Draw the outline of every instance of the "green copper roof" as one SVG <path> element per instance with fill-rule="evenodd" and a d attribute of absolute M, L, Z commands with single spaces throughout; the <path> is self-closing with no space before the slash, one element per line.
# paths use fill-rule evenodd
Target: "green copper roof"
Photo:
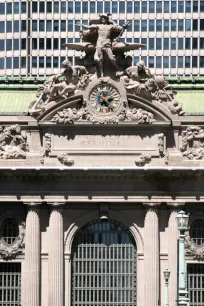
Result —
<path fill-rule="evenodd" d="M 203 115 L 204 113 L 204 91 L 179 91 L 181 92 L 177 92 L 177 96 L 175 97 L 179 100 L 178 101 L 182 102 L 183 109 L 186 115 Z"/>
<path fill-rule="evenodd" d="M 35 100 L 35 91 L 0 91 L 0 115 L 27 115 L 28 113 L 28 107 L 31 101 Z"/>

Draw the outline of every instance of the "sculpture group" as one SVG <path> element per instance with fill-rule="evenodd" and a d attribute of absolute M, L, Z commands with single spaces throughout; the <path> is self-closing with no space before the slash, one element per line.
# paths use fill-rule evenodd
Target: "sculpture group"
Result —
<path fill-rule="evenodd" d="M 89 25 L 77 24 L 81 28 L 80 32 L 81 42 L 73 44 L 64 44 L 69 48 L 79 51 L 85 52 L 85 56 L 82 61 L 82 64 L 73 66 L 67 59 L 62 63 L 63 69 L 62 74 L 53 75 L 48 79 L 38 91 L 36 95 L 36 100 L 31 103 L 29 112 L 34 116 L 39 116 L 47 109 L 60 102 L 74 95 L 83 94 L 87 87 L 92 81 L 105 82 L 106 78 L 110 78 L 125 88 L 127 94 L 141 96 L 150 101 L 155 100 L 161 102 L 166 102 L 170 111 L 174 114 L 183 114 L 181 105 L 174 97 L 174 93 L 163 76 L 152 75 L 149 69 L 146 68 L 144 62 L 140 61 L 133 66 L 131 56 L 126 55 L 126 51 L 134 50 L 144 46 L 141 44 L 127 44 L 119 41 L 124 32 L 129 26 L 128 22 L 121 26 L 114 23 L 109 13 L 99 15 L 99 18 L 90 21 Z M 105 105 L 111 101 L 105 103 L 104 91 L 100 96 Z"/>

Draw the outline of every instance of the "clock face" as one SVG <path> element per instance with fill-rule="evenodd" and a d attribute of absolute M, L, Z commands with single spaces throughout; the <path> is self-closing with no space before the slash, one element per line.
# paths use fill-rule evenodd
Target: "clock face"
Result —
<path fill-rule="evenodd" d="M 111 114 L 117 111 L 120 106 L 120 95 L 116 88 L 114 86 L 107 84 L 101 84 L 92 89 L 91 93 L 90 94 L 90 106 L 92 110 L 96 113 L 100 115 L 104 114 Z"/>

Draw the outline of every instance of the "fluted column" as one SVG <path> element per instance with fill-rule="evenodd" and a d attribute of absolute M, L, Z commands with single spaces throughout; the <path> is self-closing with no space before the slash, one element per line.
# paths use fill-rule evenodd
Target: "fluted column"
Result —
<path fill-rule="evenodd" d="M 48 278 L 49 284 L 49 294 L 48 296 L 49 306 L 64 306 L 64 296 L 63 291 L 64 287 L 63 276 L 64 271 L 63 267 L 64 259 L 64 244 L 63 221 L 63 205 L 57 205 L 55 202 L 51 207 L 50 219 L 49 226 L 49 256 L 48 254 L 49 262 L 49 273 Z"/>
<path fill-rule="evenodd" d="M 176 216 L 181 209 L 183 205 L 184 204 L 170 203 L 168 204 L 169 208 L 169 212 L 168 233 L 168 267 L 171 273 L 170 275 L 169 282 L 169 305 L 174 306 L 176 306 L 177 294 L 177 262 L 178 260 L 177 255 L 178 249 L 177 251 L 178 244 L 177 246 L 178 236 L 179 234 L 177 229 Z"/>
<path fill-rule="evenodd" d="M 145 301 L 144 305 L 153 306 L 157 306 L 159 302 L 159 232 L 158 211 L 157 204 L 151 203 L 147 203 L 149 204 L 145 204 L 146 208 L 145 224 L 144 233 L 144 263 L 145 269 L 144 267 L 145 287 L 145 295 L 144 299 Z"/>
<path fill-rule="evenodd" d="M 24 277 L 24 299 L 23 301 L 25 306 L 40 306 L 40 214 L 40 209 L 38 203 L 26 203 L 28 208 L 26 220 L 26 225 L 25 248 L 25 265 L 24 272 L 25 270 Z"/>

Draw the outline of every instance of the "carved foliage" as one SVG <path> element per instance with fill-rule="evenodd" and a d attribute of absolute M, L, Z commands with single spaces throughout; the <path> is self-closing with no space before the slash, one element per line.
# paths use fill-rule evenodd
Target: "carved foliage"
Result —
<path fill-rule="evenodd" d="M 25 133 L 21 131 L 21 127 L 18 125 L 13 125 L 11 126 L 5 126 L 7 127 L 0 126 L 0 158 L 3 159 L 17 159 L 26 158 L 26 154 L 29 150 L 26 133 Z"/>
<path fill-rule="evenodd" d="M 47 133 L 46 132 L 44 139 L 44 148 L 41 154 L 41 164 L 44 164 L 44 158 L 49 156 L 49 154 L 51 151 L 51 134 Z"/>
<path fill-rule="evenodd" d="M 203 159 L 204 155 L 204 131 L 201 127 L 197 126 L 191 126 L 186 129 L 187 130 L 182 132 L 182 144 L 180 148 L 180 149 L 184 156 L 191 160 L 196 159 L 196 160 Z"/>
<path fill-rule="evenodd" d="M 160 155 L 163 156 L 164 154 L 164 134 L 162 133 L 158 135 L 158 147 Z"/>
<path fill-rule="evenodd" d="M 68 153 L 63 153 L 57 156 L 58 159 L 63 165 L 70 166 L 74 165 L 74 160 L 71 160 L 68 155 Z"/>
<path fill-rule="evenodd" d="M 194 243 L 190 236 L 190 231 L 186 232 L 185 241 L 185 250 L 187 255 L 189 255 L 193 256 L 194 259 L 199 260 L 204 260 L 204 245 L 200 245 L 200 246 Z M 202 211 L 193 213 L 191 213 L 190 216 L 189 224 L 191 225 L 192 224 L 194 220 L 199 219 L 204 219 L 204 212 L 200 212 Z"/>
<path fill-rule="evenodd" d="M 19 230 L 19 235 L 16 240 L 12 245 L 7 245 L 1 237 L 0 242 L 0 255 L 4 260 L 8 260 L 15 259 L 18 255 L 22 254 L 23 250 L 25 246 L 24 240 L 25 234 L 25 223 L 21 216 L 15 213 L 17 212 L 13 211 L 10 211 L 1 215 L 0 220 L 0 229 L 5 219 L 10 218 L 12 218 L 17 222 Z"/>

